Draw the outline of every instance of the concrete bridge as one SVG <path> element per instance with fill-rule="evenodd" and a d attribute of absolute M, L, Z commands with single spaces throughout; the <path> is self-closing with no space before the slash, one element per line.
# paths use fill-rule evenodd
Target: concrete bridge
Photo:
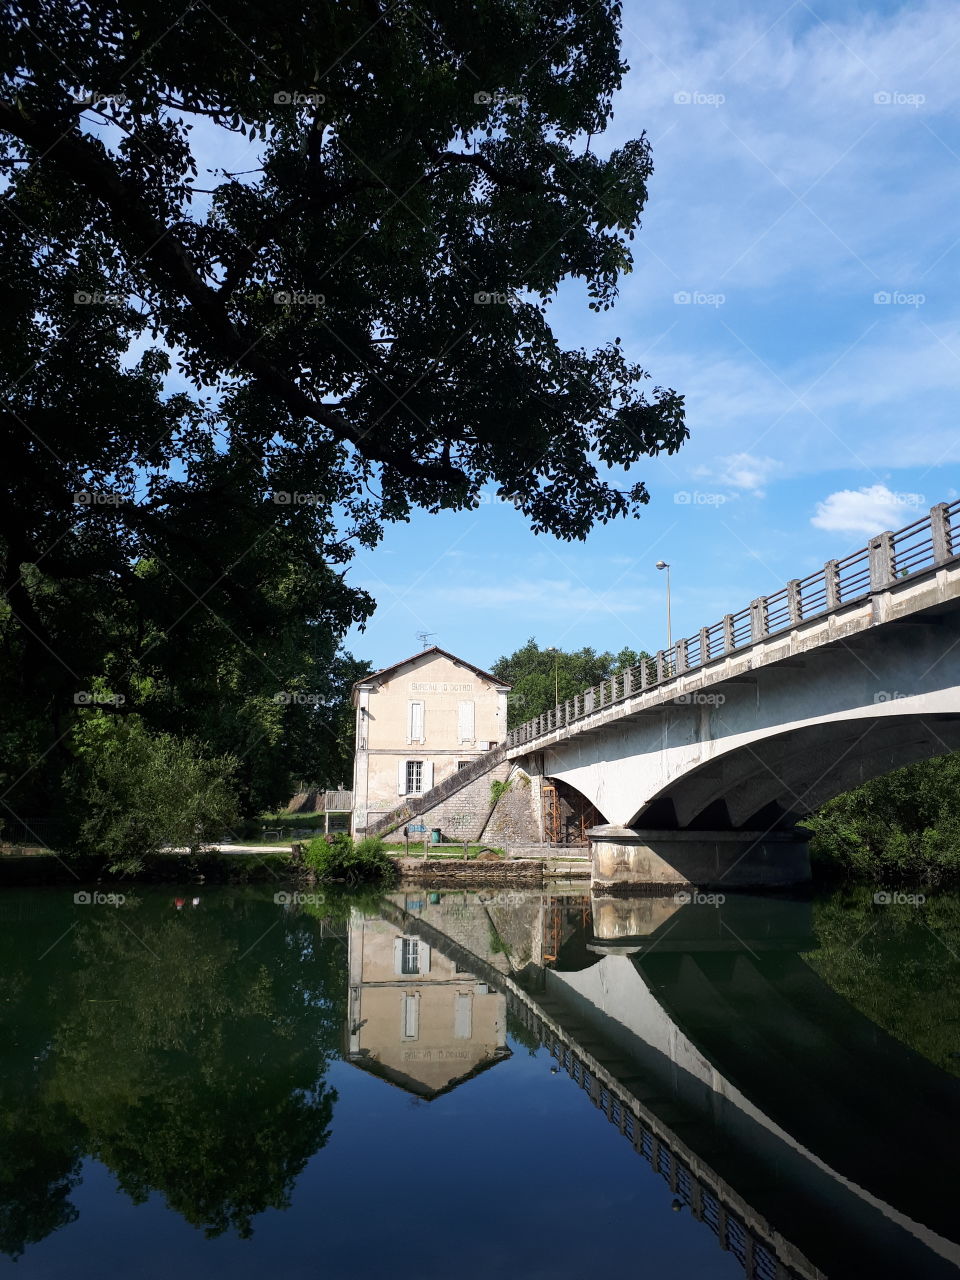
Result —
<path fill-rule="evenodd" d="M 593 899 L 593 925 L 565 942 L 565 969 L 550 969 L 529 953 L 518 969 L 510 956 L 477 956 L 475 940 L 483 934 L 465 903 L 453 915 L 425 905 L 410 911 L 399 894 L 380 903 L 383 917 L 441 952 L 506 995 L 509 1010 L 548 1048 L 561 1068 L 670 1187 L 675 1202 L 714 1233 L 721 1247 L 737 1257 L 747 1280 L 822 1280 L 835 1276 L 952 1278 L 960 1265 L 953 1187 L 953 1120 L 960 1112 L 960 1083 L 888 1035 L 834 992 L 801 957 L 816 946 L 809 903 L 735 894 L 720 908 L 661 897 Z M 510 935 L 507 917 L 517 911 L 528 935 L 539 904 L 519 893 L 514 908 L 476 900 L 473 910 Z"/>
<path fill-rule="evenodd" d="M 877 536 L 865 547 L 763 598 L 510 732 L 504 755 L 535 778 L 555 778 L 581 794 L 607 821 L 590 831 L 595 884 L 756 886 L 795 883 L 810 877 L 805 835 L 796 822 L 837 794 L 908 763 L 960 749 L 960 501 L 940 504 L 906 528 Z"/>

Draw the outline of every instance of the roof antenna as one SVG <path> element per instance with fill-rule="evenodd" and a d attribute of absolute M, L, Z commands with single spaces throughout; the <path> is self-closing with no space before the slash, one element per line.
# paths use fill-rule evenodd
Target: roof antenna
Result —
<path fill-rule="evenodd" d="M 416 633 L 417 638 L 421 643 L 424 649 L 428 648 L 427 643 L 429 638 L 436 635 L 438 633 L 430 633 L 423 631 L 421 631 Z"/>

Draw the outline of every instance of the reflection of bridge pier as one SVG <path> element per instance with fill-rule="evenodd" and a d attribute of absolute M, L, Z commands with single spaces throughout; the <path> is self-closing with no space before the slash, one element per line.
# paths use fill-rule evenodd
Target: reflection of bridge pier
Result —
<path fill-rule="evenodd" d="M 536 1034 L 571 1078 L 670 1186 L 677 1200 L 710 1229 L 752 1277 L 847 1277 L 956 1276 L 960 1256 L 952 1194 L 953 1153 L 949 1125 L 958 1116 L 958 1083 L 881 1031 L 822 983 L 800 954 L 813 946 L 810 903 L 740 896 L 717 906 L 657 897 L 595 899 L 594 930 L 578 945 L 571 935 L 558 950 L 574 967 L 562 972 L 532 961 L 518 973 L 498 952 L 481 958 L 469 949 L 491 904 L 461 904 L 449 936 L 422 912 L 410 912 L 399 901 L 384 902 L 384 916 L 404 932 L 422 939 L 503 993 L 508 1011 Z M 541 895 L 519 895 L 524 909 L 548 918 Z M 940 1171 L 940 1178 L 916 1178 L 916 1165 Z M 901 1099 L 911 1099 L 908 1119 Z"/>

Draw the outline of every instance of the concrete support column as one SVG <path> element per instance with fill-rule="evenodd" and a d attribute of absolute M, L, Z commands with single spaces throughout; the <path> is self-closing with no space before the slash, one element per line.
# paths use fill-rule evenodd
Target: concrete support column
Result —
<path fill-rule="evenodd" d="M 808 882 L 811 876 L 806 834 L 801 831 L 778 832 L 748 831 L 670 831 L 627 828 L 605 824 L 588 831 L 592 860 L 592 882 L 595 887 L 646 887 L 655 891 L 686 886 L 717 888 L 778 887 Z"/>

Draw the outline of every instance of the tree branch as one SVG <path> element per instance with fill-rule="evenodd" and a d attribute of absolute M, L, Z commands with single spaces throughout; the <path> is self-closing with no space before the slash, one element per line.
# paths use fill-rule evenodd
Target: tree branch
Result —
<path fill-rule="evenodd" d="M 59 124 L 40 119 L 7 102 L 0 102 L 0 127 L 52 162 L 110 211 L 119 226 L 126 227 L 143 250 L 138 260 L 150 263 L 155 283 L 174 290 L 188 303 L 226 364 L 251 374 L 260 386 L 281 402 L 295 417 L 311 419 L 327 429 L 336 440 L 352 445 L 363 457 L 392 467 L 408 479 L 463 485 L 469 480 L 462 470 L 434 461 L 420 462 L 356 429 L 338 410 L 310 397 L 299 386 L 289 372 L 256 353 L 256 339 L 239 332 L 229 318 L 220 291 L 206 284 L 194 267 L 183 244 L 149 210 L 136 183 L 121 176 L 105 157 L 101 144 Z"/>

